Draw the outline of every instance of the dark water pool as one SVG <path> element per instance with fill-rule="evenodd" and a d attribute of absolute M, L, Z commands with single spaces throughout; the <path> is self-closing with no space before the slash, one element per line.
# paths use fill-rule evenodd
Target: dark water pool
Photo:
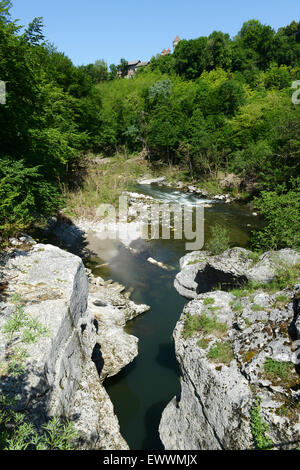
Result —
<path fill-rule="evenodd" d="M 105 386 L 114 405 L 115 412 L 119 420 L 122 434 L 132 450 L 157 450 L 162 449 L 158 431 L 161 414 L 167 403 L 180 392 L 179 369 L 175 355 L 172 333 L 186 301 L 177 292 L 173 286 L 174 278 L 179 269 L 179 258 L 185 254 L 185 242 L 180 240 L 158 240 L 139 242 L 139 254 L 135 254 L 116 242 L 107 245 L 90 237 L 91 246 L 96 255 L 95 264 L 109 263 L 98 271 L 99 275 L 119 282 L 129 288 L 134 288 L 132 299 L 138 303 L 145 303 L 151 306 L 150 311 L 130 322 L 126 328 L 127 332 L 139 337 L 139 354 L 135 361 L 114 377 L 106 380 Z M 209 227 L 217 222 L 229 229 L 233 244 L 246 247 L 250 231 L 258 222 L 244 206 L 230 204 L 216 203 L 205 209 L 205 235 L 209 237 Z M 196 204 L 198 198 L 180 192 L 162 188 L 154 185 L 148 186 L 139 185 L 134 190 L 168 202 L 179 202 L 183 204 Z M 174 267 L 174 271 L 166 271 L 146 261 L 149 256 Z"/>

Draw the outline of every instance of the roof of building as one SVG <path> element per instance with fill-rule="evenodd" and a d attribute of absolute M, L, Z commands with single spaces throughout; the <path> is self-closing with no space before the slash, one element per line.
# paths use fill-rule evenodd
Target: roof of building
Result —
<path fill-rule="evenodd" d="M 181 41 L 180 40 L 179 36 L 178 35 L 174 40 L 173 42 Z"/>
<path fill-rule="evenodd" d="M 144 62 L 141 62 L 137 64 L 137 67 L 140 67 L 148 65 L 150 62 L 148 61 Z"/>
<path fill-rule="evenodd" d="M 135 61 L 130 61 L 128 62 L 128 66 L 133 66 L 138 64 L 142 61 L 138 60 L 133 60 Z"/>

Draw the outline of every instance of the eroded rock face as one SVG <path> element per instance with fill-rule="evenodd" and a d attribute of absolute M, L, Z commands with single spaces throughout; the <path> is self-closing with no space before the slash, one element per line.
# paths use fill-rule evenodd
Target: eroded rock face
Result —
<path fill-rule="evenodd" d="M 249 449 L 254 447 L 251 417 L 257 398 L 261 399 L 260 418 L 268 427 L 267 435 L 273 442 L 274 448 L 298 448 L 300 439 L 300 380 L 299 373 L 300 351 L 299 332 L 300 317 L 299 300 L 300 285 L 279 292 L 271 294 L 262 289 L 238 297 L 222 290 L 199 294 L 195 293 L 195 298 L 187 304 L 174 331 L 176 354 L 182 373 L 180 398 L 174 397 L 164 410 L 159 429 L 162 442 L 167 450 L 228 449 Z M 232 260 L 240 250 L 233 253 L 224 252 L 225 260 L 207 258 L 199 263 L 198 268 L 203 273 L 208 262 L 221 272 L 223 263 L 225 273 L 231 272 L 236 276 L 252 274 L 256 279 L 273 279 L 275 259 L 281 259 L 295 265 L 299 257 L 291 254 L 291 250 L 282 250 L 278 253 L 264 254 L 254 266 L 246 258 L 235 266 Z M 182 271 L 196 267 L 188 262 L 197 260 L 198 253 L 192 253 L 181 259 Z"/>
<path fill-rule="evenodd" d="M 148 306 L 136 306 L 128 297 L 121 294 L 122 286 L 102 286 L 91 276 L 90 290 L 85 268 L 80 258 L 51 245 L 36 244 L 25 251 L 16 249 L 3 259 L 1 267 L 1 280 L 5 286 L 0 303 L 0 356 L 1 372 L 0 391 L 9 396 L 17 397 L 17 409 L 26 412 L 29 420 L 35 422 L 38 427 L 50 416 L 64 416 L 73 420 L 81 434 L 81 448 L 116 449 L 129 449 L 120 433 L 118 421 L 114 413 L 112 404 L 102 384 L 104 377 L 116 374 L 123 367 L 133 360 L 137 353 L 137 338 L 128 335 L 123 331 L 126 321 L 146 310 Z M 29 319 L 36 320 L 44 329 L 35 342 L 24 343 L 22 339 L 23 328 L 13 336 L 13 341 L 5 332 L 5 327 L 20 306 Z M 14 375 L 9 372 L 9 356 L 14 355 L 20 345 L 27 351 L 22 360 L 23 372 Z M 97 299 L 102 299 L 105 307 L 93 305 Z"/>
<path fill-rule="evenodd" d="M 262 255 L 257 262 L 253 261 L 252 254 L 249 250 L 237 247 L 228 250 L 220 255 L 210 256 L 208 252 L 196 251 L 188 254 L 180 260 L 181 271 L 177 274 L 174 285 L 178 292 L 183 296 L 190 299 L 196 298 L 198 294 L 211 291 L 214 288 L 221 286 L 223 290 L 241 286 L 249 281 L 260 283 L 266 283 L 273 280 L 278 269 L 285 266 L 292 266 L 300 262 L 300 255 L 296 251 L 289 249 L 284 249 L 277 252 L 267 252 Z"/>
<path fill-rule="evenodd" d="M 134 360 L 138 353 L 138 339 L 134 336 L 128 334 L 124 331 L 124 327 L 128 321 L 149 310 L 149 306 L 145 305 L 137 305 L 119 292 L 120 286 L 115 284 L 104 286 L 98 286 L 92 283 L 89 298 L 89 307 L 97 323 L 98 334 L 97 335 L 97 342 L 100 346 L 103 363 L 103 367 L 100 374 L 101 379 L 115 375 L 124 367 Z"/>

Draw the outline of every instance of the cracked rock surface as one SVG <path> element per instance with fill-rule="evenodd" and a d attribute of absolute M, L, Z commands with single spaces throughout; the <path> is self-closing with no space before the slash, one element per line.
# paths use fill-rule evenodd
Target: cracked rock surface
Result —
<path fill-rule="evenodd" d="M 80 433 L 80 447 L 84 449 L 127 450 L 128 446 L 120 433 L 119 424 L 109 397 L 103 385 L 105 377 L 114 375 L 133 360 L 137 354 L 137 338 L 126 334 L 123 329 L 128 320 L 147 310 L 147 306 L 134 304 L 129 298 L 129 294 L 121 294 L 124 289 L 121 285 L 104 283 L 100 278 L 94 278 L 89 272 L 89 280 L 81 258 L 51 245 L 31 244 L 23 248 L 19 246 L 2 256 L 0 267 L 1 294 L 0 301 L 0 393 L 17 398 L 16 409 L 25 413 L 29 421 L 34 422 L 38 428 L 51 416 L 62 416 L 72 420 Z M 17 311 L 19 304 L 29 319 L 36 320 L 45 330 L 34 342 L 23 344 L 22 337 L 22 329 L 15 334 L 13 340 L 5 333 L 5 326 Z M 23 371 L 12 375 L 9 370 L 9 359 L 19 346 L 25 347 L 26 353 L 23 358 Z"/>
<path fill-rule="evenodd" d="M 260 420 L 267 425 L 266 435 L 272 440 L 274 449 L 296 449 L 300 443 L 300 378 L 299 374 L 300 350 L 300 283 L 275 293 L 266 287 L 250 291 L 234 290 L 230 292 L 219 290 L 196 294 L 198 284 L 195 280 L 194 299 L 187 303 L 174 331 L 176 355 L 181 369 L 181 395 L 173 399 L 164 410 L 159 427 L 161 439 L 166 450 L 237 449 L 251 449 L 255 446 L 251 413 L 258 397 L 260 401 Z M 196 276 L 199 271 L 203 274 L 208 264 L 225 276 L 231 272 L 234 288 L 237 277 L 244 276 L 267 281 L 273 279 L 277 260 L 283 260 L 293 265 L 299 262 L 299 256 L 290 250 L 282 250 L 276 253 L 265 253 L 256 264 L 246 258 L 247 250 L 235 249 L 226 252 L 218 257 L 209 257 L 207 253 L 192 252 L 180 260 L 184 277 L 188 271 Z M 177 282 L 182 281 L 183 276 L 177 275 Z M 206 280 L 200 276 L 201 282 Z"/>

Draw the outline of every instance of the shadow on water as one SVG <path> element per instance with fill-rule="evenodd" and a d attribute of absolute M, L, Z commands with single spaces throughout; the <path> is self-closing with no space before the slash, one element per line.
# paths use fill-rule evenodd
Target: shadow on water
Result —
<path fill-rule="evenodd" d="M 147 429 L 152 430 L 158 430 L 159 425 L 162 413 L 168 402 L 159 402 L 152 405 L 147 411 L 145 415 L 145 424 Z M 142 443 L 142 448 L 145 450 L 164 450 L 163 445 L 159 437 L 158 433 L 153 434 L 149 433 Z"/>
<path fill-rule="evenodd" d="M 175 360 L 174 362 L 175 352 L 174 347 L 174 343 L 166 343 L 159 345 L 159 351 L 157 357 L 157 362 L 162 366 L 170 369 L 173 370 L 177 377 L 181 376 L 180 375 L 180 368 L 178 362 Z"/>

